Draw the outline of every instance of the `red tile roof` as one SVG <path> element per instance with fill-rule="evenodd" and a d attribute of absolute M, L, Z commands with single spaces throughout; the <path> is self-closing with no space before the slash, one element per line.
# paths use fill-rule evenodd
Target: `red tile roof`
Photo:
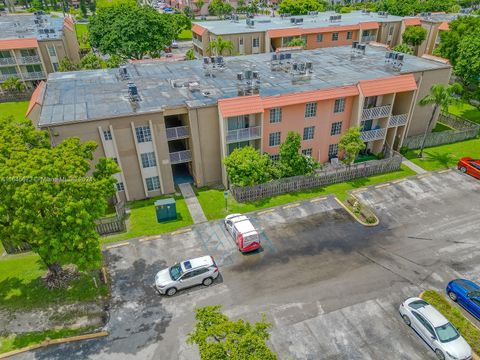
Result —
<path fill-rule="evenodd" d="M 404 74 L 406 75 L 392 76 L 390 77 L 377 79 L 360 81 L 358 86 L 365 97 L 371 96 L 375 96 L 387 94 L 404 92 L 413 90 L 417 90 L 417 86 L 413 74 Z"/>
<path fill-rule="evenodd" d="M 267 34 L 268 34 L 270 38 L 275 38 L 291 36 L 300 36 L 303 34 L 302 29 L 298 28 L 288 28 L 284 29 L 277 29 L 267 30 Z"/>
<path fill-rule="evenodd" d="M 442 22 L 439 27 L 438 30 L 446 30 L 444 31 L 450 30 L 449 27 L 449 26 L 448 22 Z"/>
<path fill-rule="evenodd" d="M 193 24 L 192 27 L 192 32 L 193 32 L 198 35 L 202 36 L 205 32 L 207 29 L 197 24 Z"/>
<path fill-rule="evenodd" d="M 35 105 L 41 105 L 43 100 L 43 93 L 45 86 L 45 82 L 41 81 L 34 91 L 31 98 L 27 109 L 26 116 L 28 116 L 33 109 Z"/>
<path fill-rule="evenodd" d="M 262 113 L 264 109 L 263 108 L 262 101 L 259 95 L 255 95 L 251 96 L 245 96 L 233 98 L 226 99 L 222 99 L 218 100 L 218 104 L 219 110 L 223 118 L 225 118 L 250 114 Z"/>
<path fill-rule="evenodd" d="M 402 20 L 404 21 L 405 26 L 416 26 L 421 25 L 421 21 L 420 18 L 406 18 Z"/>
<path fill-rule="evenodd" d="M 0 50 L 25 49 L 26 48 L 37 48 L 38 44 L 37 39 L 33 38 L 24 38 L 22 39 L 12 39 L 0 40 Z"/>
<path fill-rule="evenodd" d="M 321 27 L 317 28 L 303 29 L 303 34 L 311 34 L 322 33 L 335 32 L 348 31 L 357 30 L 359 29 L 359 25 L 344 25 L 342 26 L 333 26 Z"/>
<path fill-rule="evenodd" d="M 377 22 L 371 21 L 373 22 L 363 22 L 358 25 L 360 25 L 360 29 L 364 30 L 367 29 L 378 29 L 379 27 L 379 23 Z"/>
<path fill-rule="evenodd" d="M 64 27 L 68 28 L 71 32 L 72 31 L 74 30 L 74 26 L 72 22 L 69 21 L 67 17 L 65 17 L 64 20 Z"/>

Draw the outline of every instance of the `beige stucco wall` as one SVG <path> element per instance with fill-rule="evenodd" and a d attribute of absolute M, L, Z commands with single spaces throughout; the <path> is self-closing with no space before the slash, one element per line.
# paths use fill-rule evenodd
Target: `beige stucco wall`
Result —
<path fill-rule="evenodd" d="M 377 33 L 377 42 L 383 43 L 393 47 L 397 45 L 401 42 L 402 22 L 398 21 L 399 22 L 391 22 L 379 23 L 380 26 Z M 393 32 L 391 36 L 389 34 L 391 28 L 394 28 Z"/>
<path fill-rule="evenodd" d="M 219 35 L 225 40 L 229 40 L 233 42 L 234 46 L 234 50 L 232 55 L 246 55 L 266 52 L 266 39 L 265 32 L 254 32 L 250 33 L 236 34 L 231 34 Z M 257 51 L 253 51 L 252 43 L 254 38 L 259 38 L 259 46 Z M 218 36 L 210 33 L 207 39 L 207 47 L 209 42 L 215 40 Z M 239 40 L 242 36 L 244 43 L 244 51 L 240 52 Z M 226 52 L 224 55 L 228 55 Z"/>

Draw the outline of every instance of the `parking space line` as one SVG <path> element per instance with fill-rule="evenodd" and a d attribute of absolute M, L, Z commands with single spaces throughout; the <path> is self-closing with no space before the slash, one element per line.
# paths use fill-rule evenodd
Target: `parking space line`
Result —
<path fill-rule="evenodd" d="M 397 180 L 391 182 L 395 184 L 396 184 L 406 181 L 406 179 L 399 179 Z"/>
<path fill-rule="evenodd" d="M 193 231 L 190 229 L 192 228 L 188 228 L 186 229 L 178 230 L 171 233 L 171 235 L 176 235 L 185 233 Z"/>
<path fill-rule="evenodd" d="M 319 198 L 316 198 L 311 200 L 310 202 L 313 203 L 321 201 L 328 199 L 328 197 L 323 197 Z"/>
<path fill-rule="evenodd" d="M 441 170 L 437 172 L 441 174 L 448 172 L 452 171 L 450 170 L 452 169 L 444 169 L 446 170 Z"/>
<path fill-rule="evenodd" d="M 291 204 L 283 207 L 283 209 L 295 208 L 296 207 L 300 206 L 300 203 L 294 203 L 296 204 Z"/>
<path fill-rule="evenodd" d="M 383 188 L 391 185 L 390 183 L 386 183 L 384 184 L 376 185 L 375 188 L 380 189 L 378 188 Z"/>
<path fill-rule="evenodd" d="M 149 241 L 161 239 L 161 236 L 159 235 L 155 235 L 157 236 L 151 236 L 142 238 L 137 241 L 140 243 L 141 243 Z"/>
<path fill-rule="evenodd" d="M 274 209 L 269 209 L 267 210 L 262 211 L 258 212 L 257 211 L 257 215 L 262 215 L 268 213 L 274 212 L 276 210 Z"/>
<path fill-rule="evenodd" d="M 356 189 L 352 190 L 352 193 L 358 193 L 363 192 L 369 189 L 365 188 L 358 188 L 360 189 Z"/>
<path fill-rule="evenodd" d="M 417 176 L 418 179 L 422 179 L 427 177 L 432 176 L 432 173 L 428 173 L 421 175 Z"/>
<path fill-rule="evenodd" d="M 107 250 L 120 247 L 127 246 L 131 243 L 128 242 L 123 243 L 117 244 L 116 244 L 108 246 L 106 246 L 106 248 Z"/>

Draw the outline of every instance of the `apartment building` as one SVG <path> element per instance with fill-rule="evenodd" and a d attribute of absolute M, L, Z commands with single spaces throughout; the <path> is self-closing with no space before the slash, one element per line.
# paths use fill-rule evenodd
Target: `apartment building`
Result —
<path fill-rule="evenodd" d="M 209 13 L 208 8 L 209 5 L 211 1 L 209 0 L 205 0 L 204 4 L 202 6 L 199 10 L 195 0 L 167 0 L 166 3 L 170 5 L 173 8 L 180 9 L 178 10 L 183 10 L 187 7 L 189 7 L 197 13 L 202 15 L 206 15 Z M 230 4 L 235 8 L 237 8 L 238 4 L 237 5 L 237 0 L 226 0 L 225 2 L 229 3 Z"/>
<path fill-rule="evenodd" d="M 224 39 L 232 41 L 234 45 L 234 55 L 242 55 L 267 53 L 286 46 L 293 38 L 300 37 L 304 39 L 306 44 L 306 49 L 311 49 L 349 45 L 355 40 L 363 43 L 374 42 L 383 43 L 392 47 L 401 42 L 402 17 L 394 16 L 383 13 L 374 13 L 362 11 L 356 11 L 346 14 L 337 14 L 333 12 L 324 12 L 310 15 L 289 17 L 269 17 L 265 16 L 244 20 L 227 20 L 202 22 L 194 23 L 192 29 L 194 50 L 198 56 L 208 55 L 206 50 L 210 42 L 220 36 Z"/>
<path fill-rule="evenodd" d="M 37 13 L 33 14 L 0 16 L 0 84 L 8 78 L 13 76 L 19 78 L 30 88 L 34 87 L 41 81 L 47 79 L 47 74 L 58 70 L 59 63 L 65 56 L 75 63 L 79 63 L 79 47 L 72 18 L 67 17 L 63 19 Z"/>
<path fill-rule="evenodd" d="M 362 138 L 371 152 L 380 153 L 387 147 L 399 150 L 405 136 L 423 133 L 431 114 L 431 108 L 418 106 L 418 100 L 427 94 L 434 83 L 448 83 L 452 67 L 444 62 L 407 55 L 402 59 L 392 60 L 384 47 L 369 45 L 355 49 L 350 46 L 335 47 L 289 53 L 274 60 L 271 53 L 245 56 L 168 63 L 150 62 L 134 63 L 121 68 L 50 74 L 48 80 L 37 88 L 30 103 L 28 116 L 38 128 L 48 130 L 53 145 L 70 136 L 96 141 L 99 145 L 94 157 L 106 156 L 115 159 L 122 171 L 118 176 L 117 195 L 127 200 L 140 199 L 173 192 L 176 184 L 187 181 L 200 186 L 219 183 L 228 184 L 222 160 L 236 148 L 250 145 L 275 159 L 288 131 L 297 131 L 302 137 L 302 152 L 323 163 L 338 155 L 338 140 L 349 127 L 361 126 Z"/>

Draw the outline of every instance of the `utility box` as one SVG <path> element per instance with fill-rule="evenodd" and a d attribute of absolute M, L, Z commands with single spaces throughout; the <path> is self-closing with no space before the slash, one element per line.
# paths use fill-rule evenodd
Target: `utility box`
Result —
<path fill-rule="evenodd" d="M 168 199 L 163 199 L 155 201 L 154 205 L 155 205 L 157 221 L 158 223 L 177 219 L 176 207 L 176 203 L 174 198 L 166 198 Z"/>

